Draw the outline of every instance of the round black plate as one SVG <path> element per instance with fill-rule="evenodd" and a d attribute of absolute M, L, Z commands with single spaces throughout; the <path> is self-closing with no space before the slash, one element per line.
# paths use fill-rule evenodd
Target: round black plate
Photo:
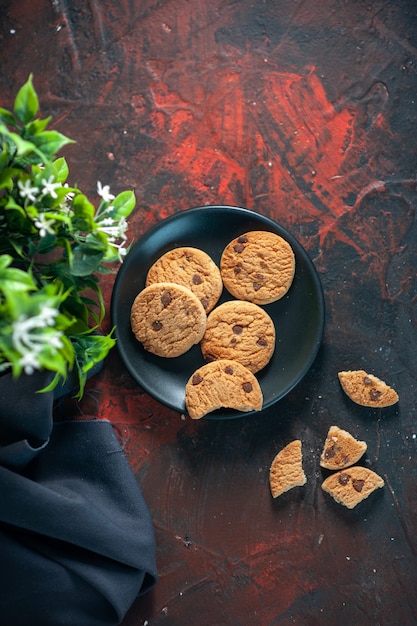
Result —
<path fill-rule="evenodd" d="M 297 385 L 311 367 L 321 343 L 324 326 L 324 301 L 322 287 L 313 263 L 299 242 L 283 228 L 269 218 L 243 208 L 224 206 L 207 206 L 190 209 L 176 214 L 155 225 L 133 245 L 117 275 L 112 296 L 111 310 L 112 320 L 115 326 L 118 349 L 129 372 L 143 389 L 163 404 L 181 413 L 185 413 L 185 385 L 194 370 L 204 364 L 199 345 L 195 346 L 185 354 L 173 359 L 158 357 L 144 350 L 141 344 L 135 339 L 130 326 L 130 310 L 135 297 L 144 288 L 146 276 L 150 267 L 160 256 L 174 247 L 191 246 L 203 249 L 218 265 L 224 248 L 236 236 L 252 230 L 264 230 L 276 233 L 288 241 L 296 256 L 296 268 L 294 280 L 287 294 L 280 300 L 264 307 L 272 318 L 276 328 L 276 350 L 268 366 L 256 374 L 264 395 L 264 409 L 279 401 Z M 226 409 L 206 415 L 207 419 L 229 419 L 250 415 Z M 224 288 L 220 302 L 233 299 Z"/>

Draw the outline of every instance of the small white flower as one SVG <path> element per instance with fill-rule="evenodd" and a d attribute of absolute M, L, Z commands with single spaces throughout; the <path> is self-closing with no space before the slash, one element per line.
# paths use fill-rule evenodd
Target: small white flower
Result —
<path fill-rule="evenodd" d="M 23 184 L 21 180 L 18 181 L 19 195 L 23 198 L 28 198 L 32 202 L 36 201 L 36 196 L 39 192 L 39 188 L 31 186 L 31 182 L 28 178 Z"/>
<path fill-rule="evenodd" d="M 27 352 L 20 358 L 20 363 L 24 370 L 25 374 L 30 375 L 34 373 L 35 369 L 39 369 L 40 365 L 39 361 L 36 354 L 31 352 Z"/>
<path fill-rule="evenodd" d="M 57 350 L 63 348 L 62 333 L 60 330 L 48 331 L 46 333 L 38 332 L 48 326 L 52 326 L 58 311 L 51 307 L 45 306 L 40 314 L 28 318 L 22 317 L 15 322 L 12 333 L 12 340 L 15 349 L 20 353 L 21 357 L 19 362 L 23 368 L 26 374 L 32 374 L 34 370 L 40 368 L 39 356 L 45 348 Z"/>
<path fill-rule="evenodd" d="M 55 335 L 50 336 L 48 341 L 49 345 L 56 349 L 61 349 L 64 345 L 61 338 L 62 334 L 58 331 Z"/>
<path fill-rule="evenodd" d="M 75 192 L 68 192 L 65 197 L 65 198 L 68 202 L 72 202 L 75 196 Z M 69 188 L 68 182 L 63 185 L 63 187 Z"/>
<path fill-rule="evenodd" d="M 59 313 L 60 312 L 56 309 L 48 306 L 44 306 L 41 311 L 39 315 L 37 316 L 41 325 L 42 325 L 42 321 L 43 322 L 45 326 L 51 326 L 55 323 L 55 319 Z"/>
<path fill-rule="evenodd" d="M 48 234 L 54 234 L 55 232 L 52 225 L 56 222 L 52 219 L 47 219 L 45 215 L 42 212 L 34 222 L 37 229 L 38 227 L 40 237 L 44 237 Z"/>
<path fill-rule="evenodd" d="M 121 244 L 117 244 L 113 242 L 111 243 L 112 247 L 116 249 L 117 251 L 119 262 L 123 263 L 123 260 L 127 253 L 127 251 L 124 247 L 125 243 L 124 240 Z"/>
<path fill-rule="evenodd" d="M 126 232 L 128 228 L 128 222 L 123 216 L 118 222 L 111 218 L 106 218 L 101 221 L 98 230 L 108 235 L 110 242 L 114 242 L 117 237 L 125 241 L 127 240 Z"/>
<path fill-rule="evenodd" d="M 127 240 L 126 232 L 128 228 L 128 224 L 127 220 L 123 217 L 120 218 L 118 226 L 119 228 L 119 237 L 123 239 L 124 241 Z"/>
<path fill-rule="evenodd" d="M 116 247 L 118 247 L 118 254 L 120 262 L 122 262 L 127 253 L 127 251 L 124 247 L 124 244 L 122 244 Z"/>
<path fill-rule="evenodd" d="M 61 187 L 61 183 L 54 183 L 54 177 L 55 176 L 51 175 L 48 180 L 44 179 L 42 179 L 42 184 L 43 186 L 42 193 L 44 196 L 49 194 L 51 197 L 56 199 L 58 197 L 55 191 L 56 188 Z"/>
<path fill-rule="evenodd" d="M 35 316 L 31 318 L 20 317 L 14 324 L 13 328 L 12 337 L 13 343 L 16 349 L 23 355 L 28 351 L 35 350 L 36 346 L 33 342 L 33 336 L 31 335 L 31 331 L 39 327 L 38 318 Z"/>
<path fill-rule="evenodd" d="M 103 187 L 100 181 L 98 181 L 97 184 L 97 192 L 100 197 L 106 202 L 111 202 L 115 197 L 114 195 L 110 193 L 110 189 L 109 185 L 104 185 Z"/>

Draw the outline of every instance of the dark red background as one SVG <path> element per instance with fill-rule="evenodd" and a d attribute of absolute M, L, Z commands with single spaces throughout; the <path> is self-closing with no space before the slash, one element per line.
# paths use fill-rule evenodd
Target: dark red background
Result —
<path fill-rule="evenodd" d="M 3 0 L 0 7 L 0 106 L 11 106 L 17 90 L 32 71 L 44 115 L 54 115 L 54 127 L 78 142 L 65 150 L 73 181 L 94 198 L 97 179 L 115 192 L 134 188 L 138 205 L 130 221 L 129 237 L 134 241 L 160 219 L 193 206 L 223 204 L 243 206 L 273 218 L 293 233 L 305 247 L 319 271 L 325 292 L 327 315 L 324 342 L 312 370 L 287 398 L 258 416 L 223 422 L 191 421 L 153 401 L 130 377 L 115 349 L 101 373 L 92 380 L 76 414 L 112 420 L 146 499 L 155 525 L 160 580 L 155 589 L 135 603 L 122 626 L 246 626 L 362 624 L 417 625 L 417 523 L 416 308 L 417 228 L 416 224 L 417 8 L 414 1 L 305 0 L 169 0 L 88 0 Z M 319 457 L 327 429 L 336 423 L 369 444 L 364 463 L 383 476 L 387 485 L 350 512 L 322 493 Z M 363 409 L 348 401 L 339 387 L 337 371 L 350 368 L 371 371 L 397 388 L 401 403 L 386 410 Z M 294 437 L 303 440 L 307 484 L 273 501 L 268 491 L 268 469 L 275 454 Z M 103 280 L 108 305 L 114 278 Z"/>

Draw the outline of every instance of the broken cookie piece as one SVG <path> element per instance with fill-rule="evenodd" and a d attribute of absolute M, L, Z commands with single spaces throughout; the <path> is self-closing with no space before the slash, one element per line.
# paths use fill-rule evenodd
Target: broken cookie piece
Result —
<path fill-rule="evenodd" d="M 384 480 L 377 474 L 371 470 L 361 466 L 354 466 L 337 472 L 329 476 L 322 484 L 322 489 L 334 498 L 336 502 L 350 509 L 352 509 L 377 489 L 384 486 Z"/>
<path fill-rule="evenodd" d="M 399 398 L 397 392 L 383 381 L 372 374 L 369 374 L 363 370 L 349 370 L 339 372 L 338 377 L 343 390 L 352 401 L 362 406 L 376 408 L 382 408 L 390 406 L 398 402 Z"/>
<path fill-rule="evenodd" d="M 294 440 L 282 449 L 275 457 L 270 468 L 269 479 L 271 493 L 274 498 L 278 497 L 283 493 L 297 486 L 301 486 L 305 484 L 307 480 L 302 465 L 302 445 L 300 440 Z"/>
<path fill-rule="evenodd" d="M 365 441 L 360 441 L 356 439 L 348 432 L 336 426 L 330 426 L 320 459 L 320 466 L 327 469 L 334 470 L 339 470 L 355 464 L 363 455 L 367 449 L 367 445 Z"/>
<path fill-rule="evenodd" d="M 185 401 L 188 414 L 193 419 L 198 419 L 209 413 L 222 408 L 228 408 L 243 412 L 258 411 L 262 410 L 263 400 L 262 390 L 256 377 L 250 370 L 237 361 L 226 359 L 220 359 L 202 366 L 194 372 L 187 382 L 185 392 Z"/>

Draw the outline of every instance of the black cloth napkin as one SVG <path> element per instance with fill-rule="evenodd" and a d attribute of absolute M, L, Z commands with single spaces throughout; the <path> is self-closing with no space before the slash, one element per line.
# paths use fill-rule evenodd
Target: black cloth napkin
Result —
<path fill-rule="evenodd" d="M 110 422 L 99 420 L 53 421 L 54 393 L 34 393 L 49 381 L 42 374 L 36 373 L 14 381 L 9 374 L 0 377 L 0 623 L 10 626 L 95 626 L 120 624 L 135 598 L 150 589 L 157 580 L 153 527 L 145 501 Z"/>

